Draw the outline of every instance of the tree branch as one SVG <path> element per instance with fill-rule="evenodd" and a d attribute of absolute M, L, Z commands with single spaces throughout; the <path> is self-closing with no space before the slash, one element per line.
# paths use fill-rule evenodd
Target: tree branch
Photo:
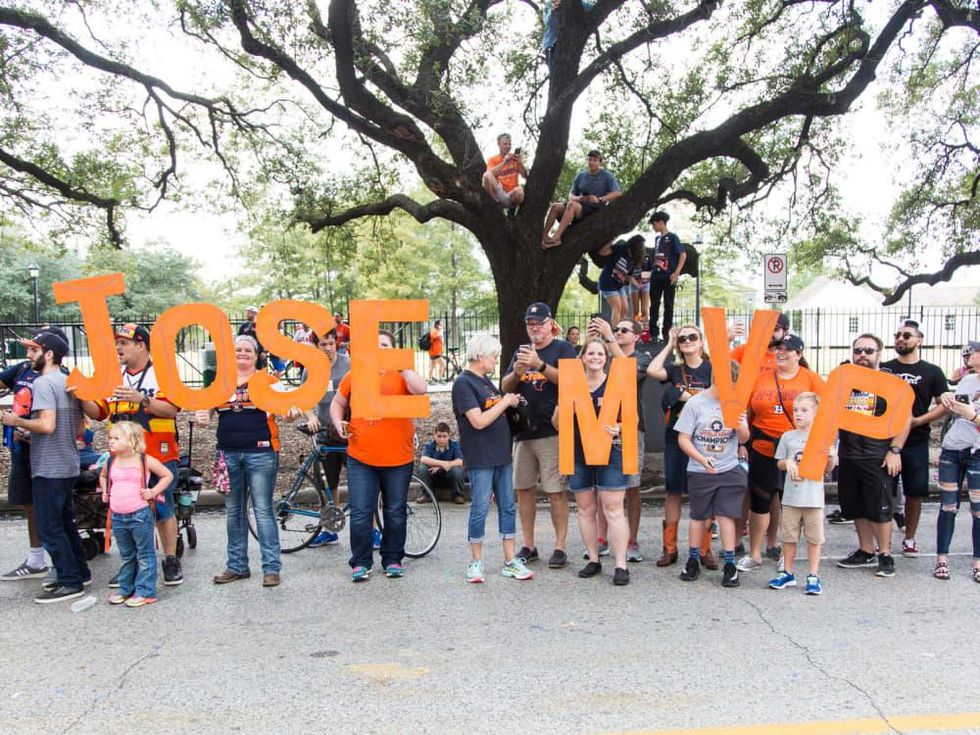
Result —
<path fill-rule="evenodd" d="M 306 220 L 315 234 L 324 228 L 342 225 L 362 217 L 387 215 L 396 209 L 401 209 L 409 214 L 420 223 L 425 223 L 435 218 L 447 219 L 470 229 L 474 227 L 472 219 L 460 204 L 446 199 L 438 199 L 423 205 L 403 194 L 395 194 L 382 201 L 358 205 L 335 215 Z"/>
<path fill-rule="evenodd" d="M 884 296 L 882 304 L 888 306 L 900 302 L 906 293 L 914 286 L 922 284 L 931 286 L 941 282 L 949 281 L 957 269 L 967 266 L 980 265 L 980 251 L 970 251 L 955 254 L 947 260 L 942 269 L 932 273 L 909 275 L 902 269 L 892 265 L 897 270 L 904 275 L 904 280 L 893 288 L 880 286 L 871 280 L 870 276 L 857 277 L 853 274 L 849 260 L 845 257 L 846 270 L 844 275 L 851 284 L 858 286 L 864 285 Z"/>

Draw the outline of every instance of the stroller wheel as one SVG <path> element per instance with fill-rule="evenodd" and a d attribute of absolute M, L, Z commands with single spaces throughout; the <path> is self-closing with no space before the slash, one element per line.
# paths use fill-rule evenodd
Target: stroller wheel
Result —
<path fill-rule="evenodd" d="M 101 549 L 99 542 L 93 537 L 89 536 L 82 540 L 83 551 L 87 561 L 95 558 Z"/>
<path fill-rule="evenodd" d="M 197 545 L 197 534 L 195 526 L 187 526 L 186 528 L 187 542 L 190 549 L 195 549 Z"/>
<path fill-rule="evenodd" d="M 176 545 L 176 555 L 179 559 L 183 556 L 184 550 L 184 545 L 183 538 L 178 534 Z"/>

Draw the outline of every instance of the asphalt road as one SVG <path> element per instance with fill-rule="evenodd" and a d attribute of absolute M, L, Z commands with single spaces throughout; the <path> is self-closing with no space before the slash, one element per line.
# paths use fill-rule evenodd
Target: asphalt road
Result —
<path fill-rule="evenodd" d="M 980 587 L 969 578 L 969 516 L 960 513 L 949 582 L 932 579 L 936 507 L 928 507 L 919 541 L 927 553 L 917 559 L 897 559 L 897 576 L 880 580 L 869 569 L 843 571 L 825 559 L 823 597 L 806 597 L 801 588 L 776 592 L 765 587 L 775 565 L 742 576 L 741 589 L 720 588 L 720 572 L 708 572 L 694 584 L 678 581 L 679 566 L 658 570 L 651 560 L 631 566 L 632 584 L 614 589 L 609 563 L 600 578 L 579 580 L 579 559 L 558 572 L 537 561 L 533 582 L 499 578 L 500 542 L 489 542 L 487 584 L 466 585 L 466 508 L 448 506 L 442 540 L 430 557 L 408 562 L 406 578 L 353 585 L 347 576 L 346 543 L 286 556 L 281 588 L 262 589 L 259 577 L 217 588 L 209 579 L 223 568 L 224 525 L 219 513 L 198 516 L 199 548 L 184 555 L 185 585 L 161 589 L 159 604 L 136 610 L 108 606 L 106 582 L 116 569 L 115 555 L 94 561 L 96 607 L 75 615 L 66 604 L 33 605 L 35 582 L 0 583 L 0 660 L 4 684 L 0 702 L 2 733 L 232 732 L 255 733 L 540 733 L 645 732 L 707 733 L 980 732 L 980 704 L 976 700 Z M 5 570 L 20 561 L 27 530 L 22 520 L 0 521 L 0 564 Z M 828 527 L 827 557 L 840 559 L 853 547 L 853 527 Z M 656 508 L 646 508 L 642 535 L 648 557 L 656 556 L 661 518 Z M 551 530 L 545 508 L 538 515 L 539 547 L 550 553 Z M 571 550 L 577 556 L 582 547 L 573 521 Z"/>

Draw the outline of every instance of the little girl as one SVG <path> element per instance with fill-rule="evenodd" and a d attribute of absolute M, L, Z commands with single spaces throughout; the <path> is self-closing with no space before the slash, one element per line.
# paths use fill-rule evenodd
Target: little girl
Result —
<path fill-rule="evenodd" d="M 123 562 L 118 576 L 119 590 L 109 598 L 109 603 L 115 605 L 124 603 L 129 607 L 138 607 L 156 602 L 157 567 L 154 540 L 155 517 L 149 501 L 161 494 L 173 480 L 173 474 L 158 460 L 146 455 L 144 428 L 135 422 L 123 421 L 112 426 L 109 436 L 109 448 L 112 455 L 103 467 L 100 476 L 103 502 L 108 502 L 111 513 L 111 526 Z M 158 481 L 152 488 L 148 487 L 151 472 Z"/>

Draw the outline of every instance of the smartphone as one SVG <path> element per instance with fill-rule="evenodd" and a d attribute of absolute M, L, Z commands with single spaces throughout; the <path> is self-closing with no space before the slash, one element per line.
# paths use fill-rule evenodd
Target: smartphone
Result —
<path fill-rule="evenodd" d="M 590 320 L 594 319 L 598 319 L 602 318 L 602 314 L 598 312 L 597 312 L 590 314 Z"/>
<path fill-rule="evenodd" d="M 968 395 L 964 394 L 957 394 L 954 399 L 958 402 L 969 405 L 970 403 L 970 399 Z"/>
<path fill-rule="evenodd" d="M 514 150 L 514 154 L 517 156 L 521 156 L 522 154 L 522 148 L 519 147 Z"/>

